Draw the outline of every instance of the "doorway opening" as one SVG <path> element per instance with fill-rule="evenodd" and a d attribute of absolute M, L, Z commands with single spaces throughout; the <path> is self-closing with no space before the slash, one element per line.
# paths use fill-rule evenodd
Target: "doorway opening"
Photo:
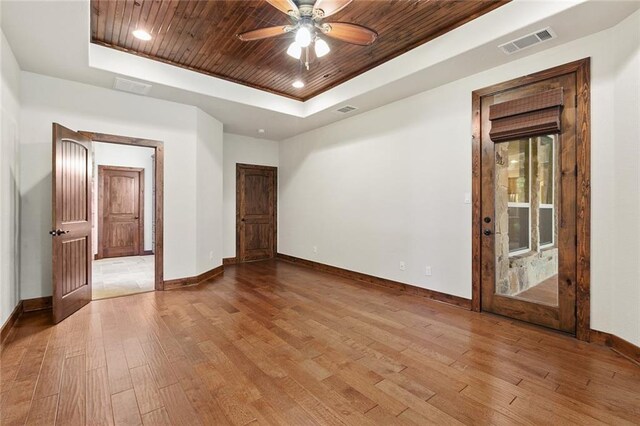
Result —
<path fill-rule="evenodd" d="M 152 213 L 152 219 L 146 221 L 154 226 L 151 234 L 153 258 L 153 290 L 164 290 L 163 271 L 163 198 L 164 154 L 163 143 L 159 141 L 88 132 L 77 132 L 53 122 L 52 132 L 52 228 L 49 232 L 52 238 L 53 321 L 58 323 L 93 300 L 93 267 L 94 255 L 100 252 L 100 256 L 135 254 L 144 249 L 145 234 L 143 225 L 144 203 L 141 188 L 144 177 L 139 168 L 129 170 L 130 174 L 124 174 L 123 166 L 111 167 L 113 173 L 102 176 L 104 190 L 97 195 L 115 199 L 105 203 L 111 207 L 107 214 L 115 217 L 102 223 L 116 224 L 115 229 L 97 230 L 94 216 L 98 202 L 93 196 L 98 191 L 93 188 L 97 183 L 93 167 L 99 167 L 93 159 L 96 143 L 101 143 L 151 148 L 153 152 L 153 166 L 150 174 L 153 178 L 152 205 L 149 209 Z M 94 232 L 104 233 L 113 239 L 104 243 L 93 237 Z M 122 192 L 132 193 L 134 197 L 123 197 Z M 122 270 L 122 264 L 112 268 Z M 125 160 L 118 155 L 117 160 Z M 113 182 L 105 183 L 110 178 Z"/>
<path fill-rule="evenodd" d="M 589 318 L 590 284 L 589 280 L 590 166 L 589 59 L 585 59 L 473 92 L 474 137 L 473 142 L 473 290 L 472 305 L 474 310 L 489 312 L 544 326 L 572 334 L 582 340 L 589 340 L 590 325 Z"/>
<path fill-rule="evenodd" d="M 155 290 L 154 267 L 155 262 L 154 245 L 153 208 L 155 153 L 153 148 L 113 144 L 93 141 L 92 146 L 94 167 L 93 197 L 94 215 L 92 223 L 93 249 L 94 258 L 92 268 L 92 296 L 93 300 Z"/>
<path fill-rule="evenodd" d="M 79 132 L 91 139 L 93 164 L 93 222 L 92 300 L 163 289 L 163 174 L 164 158 L 163 143 L 159 141 L 88 132 Z"/>

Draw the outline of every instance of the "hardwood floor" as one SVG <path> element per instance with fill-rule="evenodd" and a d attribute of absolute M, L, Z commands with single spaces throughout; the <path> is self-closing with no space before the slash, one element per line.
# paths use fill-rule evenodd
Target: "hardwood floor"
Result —
<path fill-rule="evenodd" d="M 462 424 L 634 424 L 640 419 L 640 368 L 606 348 L 581 342 L 560 334 L 491 315 L 475 313 L 384 288 L 375 287 L 279 261 L 270 261 L 226 267 L 225 275 L 208 285 L 95 301 L 54 327 L 44 313 L 23 315 L 1 354 L 1 425 L 25 424 L 238 424 Z"/>
<path fill-rule="evenodd" d="M 513 296 L 515 298 L 532 302 L 545 304 L 551 306 L 558 306 L 558 276 L 557 274 L 549 278 L 532 287 Z"/>

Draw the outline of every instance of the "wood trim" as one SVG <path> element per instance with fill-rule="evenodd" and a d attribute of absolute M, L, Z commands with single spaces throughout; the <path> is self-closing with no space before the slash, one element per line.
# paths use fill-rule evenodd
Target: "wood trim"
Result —
<path fill-rule="evenodd" d="M 5 340 L 7 339 L 11 332 L 14 326 L 17 322 L 21 315 L 23 311 L 23 302 L 19 301 L 5 322 L 0 329 L 0 348 L 4 345 Z"/>
<path fill-rule="evenodd" d="M 577 236 L 576 336 L 577 340 L 590 341 L 590 217 L 590 58 L 586 58 L 477 90 L 472 92 L 472 124 L 473 128 L 472 143 L 472 299 L 471 307 L 475 311 L 481 311 L 481 185 L 482 181 L 481 168 L 481 130 L 480 101 L 481 97 L 520 87 L 533 83 L 571 73 L 576 73 L 577 83 L 577 122 L 579 126 L 576 139 L 577 159 Z"/>
<path fill-rule="evenodd" d="M 240 255 L 240 240 L 241 230 L 240 205 L 239 201 L 240 197 L 240 169 L 242 168 L 246 169 L 265 170 L 274 171 L 274 184 L 275 188 L 274 193 L 274 216 L 273 239 L 273 252 L 275 257 L 277 257 L 278 213 L 278 168 L 274 166 L 257 165 L 241 163 L 236 163 L 236 258 L 236 263 L 242 263 Z"/>
<path fill-rule="evenodd" d="M 29 299 L 22 300 L 23 306 L 22 312 L 31 312 L 44 310 L 48 310 L 52 309 L 53 304 L 53 300 L 52 296 L 47 296 L 43 297 Z"/>
<path fill-rule="evenodd" d="M 316 270 L 367 283 L 396 290 L 410 294 L 421 296 L 436 301 L 446 303 L 451 305 L 469 310 L 472 308 L 471 300 L 456 296 L 395 281 L 337 267 L 280 253 L 277 253 L 277 259 L 303 266 Z"/>
<path fill-rule="evenodd" d="M 14 308 L 12 312 L 0 329 L 0 348 L 9 336 L 13 328 L 20 318 L 23 313 L 45 310 L 52 310 L 53 298 L 52 296 L 47 296 L 30 299 L 20 300 Z"/>
<path fill-rule="evenodd" d="M 78 132 L 85 135 L 91 139 L 91 141 L 152 148 L 155 150 L 154 158 L 155 164 L 155 196 L 154 200 L 155 226 L 155 245 L 154 249 L 155 259 L 155 290 L 164 290 L 164 230 L 163 226 L 164 220 L 164 145 L 162 141 L 108 134 L 84 131 Z"/>
<path fill-rule="evenodd" d="M 102 246 L 104 227 L 104 199 L 103 195 L 104 191 L 104 172 L 110 170 L 136 172 L 139 174 L 138 202 L 139 206 L 138 217 L 139 215 L 138 229 L 139 241 L 137 255 L 143 255 L 144 251 L 144 219 L 145 189 L 144 185 L 145 173 L 145 168 L 107 165 L 98 165 L 98 192 L 97 196 L 98 200 L 97 212 L 98 216 L 98 251 L 96 258 L 100 259 L 104 258 L 103 245 Z"/>
<path fill-rule="evenodd" d="M 596 330 L 590 330 L 590 342 L 610 347 L 614 351 L 640 365 L 640 347 L 617 336 L 609 333 Z"/>
<path fill-rule="evenodd" d="M 223 258 L 223 265 L 234 265 L 238 263 L 238 258 L 236 257 L 230 257 L 228 258 Z"/>
<path fill-rule="evenodd" d="M 481 219 L 481 192 L 482 185 L 481 168 L 482 170 L 481 157 L 481 95 L 475 91 L 472 94 L 472 207 L 472 298 L 471 309 L 476 312 L 481 312 L 481 241 L 480 237 L 482 224 Z"/>
<path fill-rule="evenodd" d="M 184 287 L 189 286 L 197 285 L 210 280 L 224 273 L 224 264 L 214 268 L 195 276 L 181 278 L 169 280 L 164 281 L 164 290 L 171 290 Z"/>
<path fill-rule="evenodd" d="M 576 142 L 577 148 L 577 219 L 576 223 L 577 231 L 577 264 L 576 309 L 576 337 L 581 340 L 590 341 L 590 251 L 591 207 L 591 188 L 590 184 L 591 172 L 591 153 L 590 70 L 590 57 L 581 61 L 576 71 L 577 75 L 577 116 L 576 120 L 577 132 Z"/>

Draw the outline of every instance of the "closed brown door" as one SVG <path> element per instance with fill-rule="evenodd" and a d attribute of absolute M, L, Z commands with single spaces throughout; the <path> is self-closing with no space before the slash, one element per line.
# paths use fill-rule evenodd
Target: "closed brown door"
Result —
<path fill-rule="evenodd" d="M 237 164 L 237 254 L 240 262 L 274 258 L 276 254 L 276 208 L 277 186 L 277 168 L 273 167 Z"/>
<path fill-rule="evenodd" d="M 51 232 L 53 243 L 53 310 L 54 322 L 59 322 L 91 301 L 91 164 L 90 141 L 87 137 L 54 123 L 53 128 L 53 169 L 52 218 L 53 228 Z"/>
<path fill-rule="evenodd" d="M 144 169 L 137 168 L 110 166 L 99 166 L 98 171 L 99 178 L 98 193 L 98 258 L 133 256 L 142 254 L 144 234 L 143 219 L 144 190 L 143 186 L 144 178 Z"/>
<path fill-rule="evenodd" d="M 530 84 L 484 96 L 480 99 L 481 123 L 481 172 L 482 180 L 480 229 L 481 235 L 481 276 L 482 310 L 499 314 L 575 334 L 576 324 L 576 279 L 577 271 L 576 248 L 577 159 L 576 154 L 576 73 L 568 73 Z"/>

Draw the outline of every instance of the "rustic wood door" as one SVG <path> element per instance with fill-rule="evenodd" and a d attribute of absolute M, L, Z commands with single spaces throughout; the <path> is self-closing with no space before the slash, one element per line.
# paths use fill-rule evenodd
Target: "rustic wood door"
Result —
<path fill-rule="evenodd" d="M 98 169 L 99 180 L 98 191 L 98 258 L 134 256 L 143 254 L 144 240 L 143 210 L 144 206 L 144 169 L 138 168 L 100 165 Z"/>
<path fill-rule="evenodd" d="M 577 177 L 576 138 L 576 73 L 569 73 L 485 96 L 480 99 L 481 129 L 481 174 L 482 178 L 480 218 L 481 242 L 481 278 L 482 310 L 572 333 L 576 330 L 576 286 L 577 268 L 576 251 Z M 505 108 L 514 109 L 506 125 L 495 117 L 507 114 Z M 558 106 L 551 107 L 546 94 L 556 97 Z M 541 101 L 539 111 L 533 104 Z M 548 130 L 554 124 L 558 127 L 553 131 Z M 530 107 L 529 115 L 521 113 Z M 555 113 L 555 119 L 547 119 Z"/>
<path fill-rule="evenodd" d="M 92 194 L 91 183 L 92 169 L 90 141 L 87 137 L 54 123 L 53 127 L 52 220 L 53 228 L 51 232 L 53 243 L 52 257 L 53 305 L 53 314 L 54 322 L 59 322 L 91 301 L 91 200 Z"/>
<path fill-rule="evenodd" d="M 276 254 L 277 204 L 277 168 L 273 167 L 237 164 L 237 197 L 236 201 L 237 243 L 237 255 L 240 262 L 260 260 L 274 258 Z"/>

